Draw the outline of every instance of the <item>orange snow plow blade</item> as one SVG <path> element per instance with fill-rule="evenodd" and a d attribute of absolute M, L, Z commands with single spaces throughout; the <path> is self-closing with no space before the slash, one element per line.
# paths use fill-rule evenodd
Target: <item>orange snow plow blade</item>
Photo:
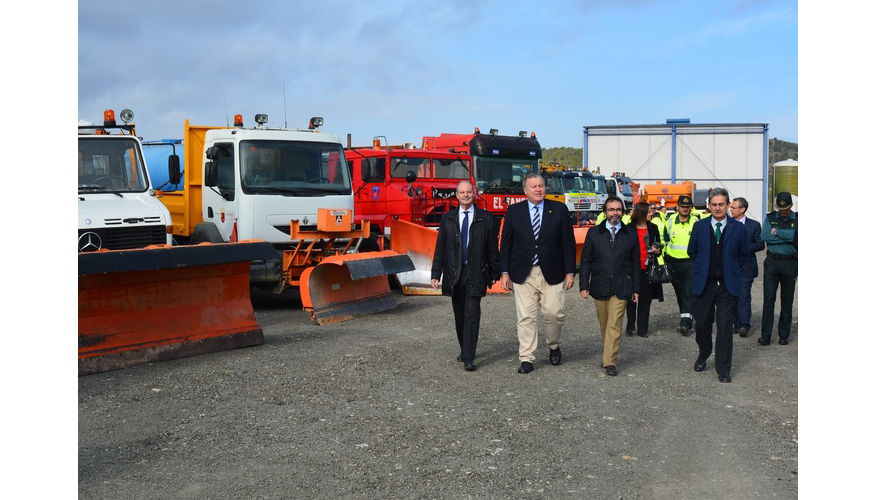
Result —
<path fill-rule="evenodd" d="M 78 372 L 80 376 L 127 367 L 136 364 L 174 359 L 264 343 L 263 333 L 256 321 L 250 300 L 249 270 L 252 259 L 276 258 L 276 250 L 268 243 L 243 242 L 224 244 L 204 244 L 192 246 L 159 246 L 136 250 L 106 251 L 79 254 L 79 322 Z"/>
<path fill-rule="evenodd" d="M 431 285 L 431 274 L 432 260 L 437 240 L 437 230 L 402 220 L 394 220 L 391 225 L 390 248 L 400 254 L 407 255 L 412 261 L 414 269 L 408 272 L 398 274 L 397 277 L 402 287 L 403 295 L 441 295 L 441 289 L 434 289 Z"/>
<path fill-rule="evenodd" d="M 587 232 L 590 228 L 595 226 L 587 226 L 581 227 L 576 225 L 573 229 L 574 229 L 575 244 L 576 244 L 575 259 L 576 266 L 579 268 L 581 254 L 583 246 L 586 236 Z"/>
<path fill-rule="evenodd" d="M 389 250 L 383 251 L 329 256 L 322 259 L 317 266 L 305 268 L 300 279 L 300 287 L 302 304 L 305 310 L 311 311 L 311 319 L 321 325 L 330 324 L 377 312 L 388 310 L 397 307 L 395 299 L 391 294 L 387 274 L 410 272 L 414 266 L 408 257 Z"/>

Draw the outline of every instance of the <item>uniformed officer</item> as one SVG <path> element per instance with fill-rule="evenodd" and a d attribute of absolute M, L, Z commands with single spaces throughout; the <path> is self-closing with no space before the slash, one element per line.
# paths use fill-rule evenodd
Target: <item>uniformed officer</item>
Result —
<path fill-rule="evenodd" d="M 762 319 L 762 331 L 758 343 L 763 346 L 770 345 L 774 318 L 774 308 L 779 284 L 781 289 L 781 306 L 778 324 L 779 345 L 788 345 L 792 319 L 792 309 L 798 272 L 798 214 L 792 211 L 792 195 L 788 192 L 782 192 L 777 195 L 775 203 L 777 210 L 769 213 L 764 221 L 761 237 L 767 245 L 767 255 L 764 262 L 763 284 L 764 296 L 764 305 Z"/>
<path fill-rule="evenodd" d="M 693 327 L 692 304 L 692 290 L 693 264 L 687 252 L 693 225 L 699 218 L 691 213 L 692 207 L 692 199 L 688 196 L 679 196 L 677 206 L 677 212 L 668 218 L 665 225 L 665 239 L 666 243 L 665 260 L 672 273 L 672 284 L 676 294 L 680 313 L 680 320 L 678 332 L 685 336 L 691 334 Z"/>

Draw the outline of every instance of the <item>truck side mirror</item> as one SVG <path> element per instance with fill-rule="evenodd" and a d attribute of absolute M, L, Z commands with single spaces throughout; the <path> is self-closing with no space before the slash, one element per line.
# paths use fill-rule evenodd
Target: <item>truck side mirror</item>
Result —
<path fill-rule="evenodd" d="M 411 184 L 417 180 L 417 174 L 413 170 L 409 170 L 406 175 L 405 179 L 408 184 Z"/>
<path fill-rule="evenodd" d="M 216 163 L 213 161 L 209 161 L 205 163 L 204 178 L 204 185 L 209 187 L 213 187 L 217 186 L 218 182 L 217 183 L 218 172 Z"/>
<path fill-rule="evenodd" d="M 216 158 L 216 145 L 209 147 L 206 151 L 205 155 L 208 160 L 212 160 Z"/>
<path fill-rule="evenodd" d="M 178 185 L 180 183 L 181 179 L 180 160 L 178 155 L 174 154 L 168 157 L 168 179 L 170 184 Z"/>

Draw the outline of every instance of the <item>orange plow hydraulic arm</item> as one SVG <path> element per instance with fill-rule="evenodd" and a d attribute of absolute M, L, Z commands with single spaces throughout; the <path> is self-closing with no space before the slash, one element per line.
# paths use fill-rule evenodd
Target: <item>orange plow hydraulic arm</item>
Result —
<path fill-rule="evenodd" d="M 268 242 L 243 242 L 223 244 L 204 244 L 192 246 L 160 246 L 134 250 L 79 253 L 78 286 L 79 376 L 122 368 L 135 364 L 173 359 L 247 346 L 263 344 L 264 339 L 250 302 L 249 268 L 252 260 L 277 258 L 277 252 Z"/>

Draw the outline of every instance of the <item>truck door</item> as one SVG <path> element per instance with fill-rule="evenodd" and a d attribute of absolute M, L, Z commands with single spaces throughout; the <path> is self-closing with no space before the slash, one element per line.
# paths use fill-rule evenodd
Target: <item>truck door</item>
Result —
<path fill-rule="evenodd" d="M 385 189 L 386 161 L 385 157 L 371 157 L 355 160 L 358 167 L 357 175 L 361 177 L 362 184 L 355 199 L 356 204 L 360 207 L 362 218 L 371 220 L 372 224 L 379 226 L 381 232 L 385 232 L 384 218 L 388 216 L 388 210 L 389 192 Z"/>
<path fill-rule="evenodd" d="M 205 222 L 213 223 L 218 229 L 224 241 L 230 241 L 235 222 L 238 216 L 239 198 L 236 187 L 235 162 L 235 148 L 233 143 L 216 143 L 212 159 L 207 159 L 216 163 L 217 185 L 203 188 L 202 193 L 203 217 Z"/>

